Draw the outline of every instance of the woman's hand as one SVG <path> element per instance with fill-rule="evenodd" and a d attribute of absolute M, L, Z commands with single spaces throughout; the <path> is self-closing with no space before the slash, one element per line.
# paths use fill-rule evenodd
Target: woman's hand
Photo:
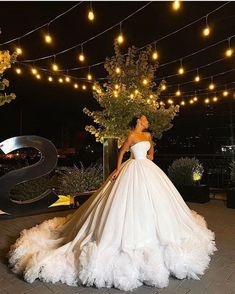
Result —
<path fill-rule="evenodd" d="M 147 158 L 151 160 L 155 159 L 154 158 L 154 156 L 150 154 L 147 154 Z"/>
<path fill-rule="evenodd" d="M 117 177 L 120 171 L 120 168 L 118 171 L 116 168 L 111 178 L 111 180 L 115 180 Z"/>

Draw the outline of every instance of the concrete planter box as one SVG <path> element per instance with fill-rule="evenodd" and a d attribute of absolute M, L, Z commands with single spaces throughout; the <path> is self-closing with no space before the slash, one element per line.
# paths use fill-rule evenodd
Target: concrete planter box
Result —
<path fill-rule="evenodd" d="M 210 201 L 210 199 L 209 194 L 210 194 L 209 190 L 209 186 L 205 185 L 186 186 L 180 185 L 181 186 L 176 186 L 177 189 L 185 201 L 192 202 L 201 203 L 205 203 Z"/>

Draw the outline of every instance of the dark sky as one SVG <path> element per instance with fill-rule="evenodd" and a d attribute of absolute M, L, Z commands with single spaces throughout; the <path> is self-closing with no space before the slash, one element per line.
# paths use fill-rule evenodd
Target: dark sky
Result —
<path fill-rule="evenodd" d="M 70 145 L 75 144 L 73 139 L 80 130 L 84 130 L 85 124 L 90 122 L 82 111 L 85 106 L 91 109 L 97 109 L 98 105 L 92 96 L 92 91 L 75 90 L 72 86 L 57 83 L 49 84 L 44 76 L 40 82 L 34 78 L 27 67 L 22 67 L 23 73 L 20 77 L 14 73 L 14 69 L 8 70 L 6 76 L 10 81 L 10 91 L 15 92 L 17 96 L 15 101 L 0 107 L 0 141 L 13 136 L 20 135 L 20 113 L 22 113 L 22 135 L 31 134 L 43 136 L 55 142 L 57 146 L 61 146 L 61 136 L 70 136 Z M 148 2 L 107 1 L 103 2 L 94 1 L 92 5 L 96 16 L 94 23 L 90 23 L 87 19 L 87 13 L 90 2 L 84 2 L 79 6 L 50 25 L 50 32 L 54 39 L 53 45 L 46 45 L 42 37 L 46 27 L 20 40 L 20 45 L 25 52 L 17 60 L 33 59 L 58 52 L 88 39 L 115 24 Z M 172 32 L 205 15 L 225 2 L 220 1 L 182 2 L 182 8 L 176 13 L 171 8 L 171 2 L 159 2 L 155 1 L 140 12 L 122 24 L 122 30 L 126 38 L 123 48 L 124 54 L 129 46 L 133 45 L 141 47 Z M 160 56 L 160 65 L 179 58 L 229 37 L 235 33 L 235 3 L 233 2 L 209 16 L 208 21 L 212 28 L 212 32 L 210 38 L 202 38 L 201 31 L 205 24 L 205 19 L 174 35 L 166 38 L 158 43 L 158 48 Z M 76 4 L 76 2 L 65 1 L 61 2 L 29 2 L 0 2 L 0 10 L 6 12 L 1 14 L 0 25 L 2 32 L 0 36 L 0 44 L 21 35 L 40 25 L 46 23 L 51 19 Z M 205 115 L 207 108 L 202 101 L 197 105 L 184 107 L 174 122 L 174 126 L 168 134 L 183 133 L 187 129 L 191 131 L 205 127 Z M 113 41 L 119 30 L 119 26 L 83 46 L 87 58 L 86 65 L 93 64 L 113 55 Z M 202 66 L 223 57 L 224 51 L 228 43 L 224 42 L 219 45 L 182 61 L 187 70 Z M 234 57 L 205 68 L 200 71 L 201 76 L 209 76 L 232 69 L 235 65 Z M 68 68 L 75 67 L 80 65 L 77 58 L 79 47 L 55 58 L 61 68 Z M 179 62 L 157 69 L 156 79 L 176 73 Z M 181 76 L 177 76 L 167 79 L 168 84 L 176 84 L 192 80 L 196 72 L 192 72 Z M 234 71 L 214 79 L 217 85 L 227 83 L 230 89 L 234 80 Z M 187 91 L 206 88 L 210 80 L 206 80 L 197 85 L 191 83 L 184 86 L 182 91 Z M 227 108 L 229 97 L 218 103 L 214 108 L 217 112 Z M 102 65 L 91 71 L 97 77 L 105 77 L 106 73 Z M 53 58 L 45 61 L 36 62 L 35 66 L 49 68 Z M 80 78 L 86 76 L 88 70 L 79 70 L 70 74 Z M 19 42 L 14 42 L 0 48 L 12 51 Z M 175 92 L 177 87 L 170 87 L 169 92 Z M 235 37 L 230 42 L 235 48 Z"/>

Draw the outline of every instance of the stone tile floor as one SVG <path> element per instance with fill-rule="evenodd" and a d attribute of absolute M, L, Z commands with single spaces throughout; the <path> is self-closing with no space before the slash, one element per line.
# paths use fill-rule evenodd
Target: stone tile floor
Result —
<path fill-rule="evenodd" d="M 212 200 L 207 204 L 187 203 L 189 207 L 205 217 L 209 228 L 215 232 L 216 238 L 216 244 L 218 249 L 212 257 L 210 266 L 200 280 L 178 280 L 170 277 L 170 282 L 168 287 L 161 289 L 154 287 L 142 286 L 131 292 L 127 292 L 112 288 L 111 289 L 105 288 L 98 289 L 94 287 L 73 287 L 60 283 L 53 284 L 51 283 L 44 283 L 38 280 L 31 284 L 27 283 L 21 278 L 17 276 L 8 269 L 5 255 L 9 248 L 10 244 L 14 242 L 18 236 L 20 231 L 25 228 L 29 228 L 47 219 L 57 216 L 62 216 L 72 212 L 70 210 L 60 211 L 37 215 L 20 217 L 12 219 L 0 220 L 0 294 L 19 294 L 23 293 L 28 294 L 67 294 L 71 293 L 94 294 L 99 294 L 103 293 L 110 294 L 122 294 L 126 293 L 141 294 L 153 294 L 157 293 L 166 294 L 199 294 L 203 293 L 210 294 L 235 294 L 235 209 L 227 209 L 223 201 L 219 200 Z"/>

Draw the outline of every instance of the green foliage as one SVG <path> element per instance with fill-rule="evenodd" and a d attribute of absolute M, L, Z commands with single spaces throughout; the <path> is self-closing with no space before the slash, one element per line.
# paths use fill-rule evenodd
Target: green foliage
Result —
<path fill-rule="evenodd" d="M 153 137 L 161 138 L 163 132 L 170 129 L 173 126 L 171 122 L 179 110 L 179 105 L 171 105 L 166 109 L 164 103 L 159 103 L 159 96 L 162 90 L 162 86 L 166 83 L 164 80 L 157 86 L 153 79 L 158 65 L 157 61 L 153 62 L 151 57 L 153 51 L 151 46 L 147 46 L 145 50 L 140 51 L 134 46 L 130 47 L 126 56 L 122 55 L 118 44 L 114 43 L 115 56 L 106 59 L 104 66 L 108 73 L 107 82 L 101 85 L 96 81 L 93 87 L 93 95 L 100 105 L 103 110 L 91 111 L 85 107 L 82 111 L 92 118 L 97 127 L 93 125 L 86 125 L 85 129 L 95 136 L 97 141 L 103 143 L 105 137 L 114 137 L 118 138 L 118 145 L 120 146 L 130 130 L 128 124 L 134 115 L 145 114 L 149 120 L 153 131 Z M 117 68 L 120 69 L 120 73 L 117 73 Z M 145 84 L 142 82 L 146 80 Z"/>
<path fill-rule="evenodd" d="M 98 189 L 101 184 L 103 180 L 102 165 L 100 164 L 95 164 L 90 166 L 86 168 L 85 169 L 81 162 L 81 168 L 76 167 L 78 166 L 70 167 L 64 167 L 60 168 L 58 182 L 58 193 L 61 195 L 70 195 L 75 196 L 79 193 L 81 192 L 90 191 Z"/>
<path fill-rule="evenodd" d="M 53 177 L 45 176 L 39 178 L 22 183 L 19 184 L 14 187 L 11 191 L 11 198 L 15 200 L 23 200 L 21 201 L 32 199 L 40 195 L 46 191 L 46 190 L 56 188 L 57 186 L 57 176 L 51 176 Z"/>
<path fill-rule="evenodd" d="M 168 169 L 168 173 L 169 177 L 174 184 L 177 185 L 195 185 L 197 181 L 199 181 L 201 178 L 203 174 L 204 170 L 202 165 L 199 161 L 198 159 L 185 157 L 186 158 L 180 158 L 174 161 L 170 167 Z"/>
<path fill-rule="evenodd" d="M 5 91 L 6 87 L 9 87 L 9 82 L 7 79 L 3 78 L 3 74 L 6 69 L 11 67 L 11 64 L 15 62 L 17 55 L 15 52 L 11 55 L 10 56 L 9 51 L 0 51 L 0 106 L 4 105 L 6 103 L 10 103 L 14 98 L 15 100 L 16 96 L 14 93 L 7 94 Z"/>
<path fill-rule="evenodd" d="M 233 183 L 235 183 L 235 161 L 234 160 L 230 163 L 229 167 L 230 165 L 230 178 Z"/>

